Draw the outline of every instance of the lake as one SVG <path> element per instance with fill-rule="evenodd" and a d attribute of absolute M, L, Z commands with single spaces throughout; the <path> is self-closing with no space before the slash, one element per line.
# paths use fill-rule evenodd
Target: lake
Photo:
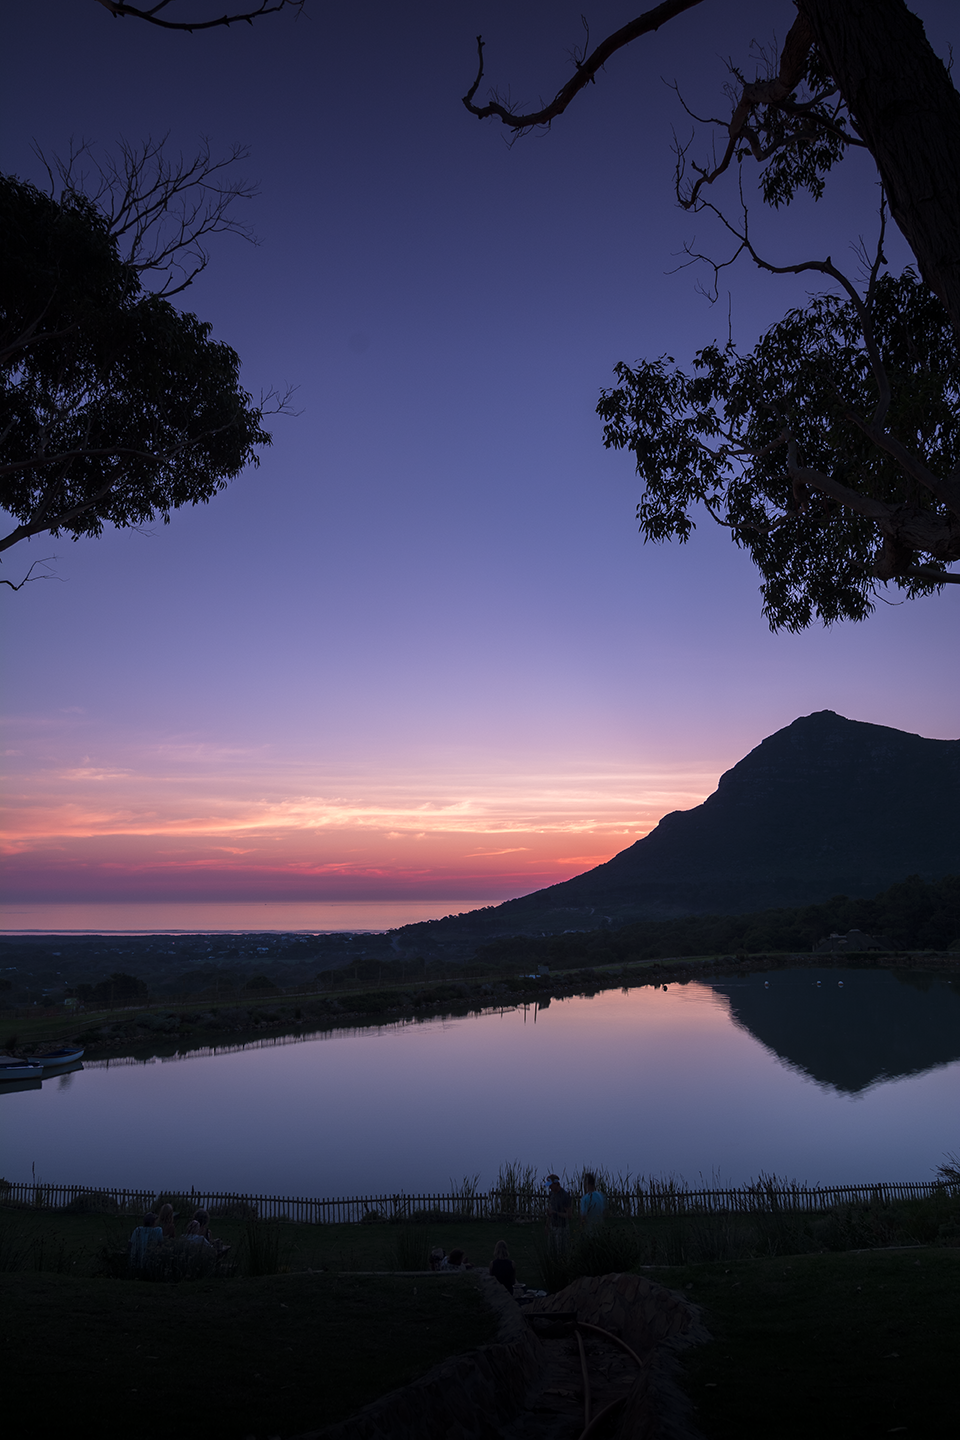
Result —
<path fill-rule="evenodd" d="M 236 1051 L 86 1064 L 82 1070 L 0 1098 L 2 1173 L 9 1180 L 39 1179 L 51 1183 L 319 1196 L 441 1191 L 477 1173 L 483 1189 L 494 1185 L 501 1161 L 518 1159 L 544 1173 L 591 1165 L 635 1175 L 683 1177 L 689 1184 L 742 1183 L 763 1171 L 810 1184 L 931 1179 L 945 1152 L 960 1150 L 960 976 L 826 968 L 773 972 L 658 988 L 648 986 L 481 1014 L 257 1043 Z"/>

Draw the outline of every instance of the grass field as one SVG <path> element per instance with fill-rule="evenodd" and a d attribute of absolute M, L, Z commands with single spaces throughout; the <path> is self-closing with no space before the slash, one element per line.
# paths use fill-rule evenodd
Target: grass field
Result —
<path fill-rule="evenodd" d="M 924 1249 L 760 1259 L 646 1272 L 700 1304 L 713 1342 L 688 1352 L 683 1363 L 685 1384 L 696 1405 L 695 1422 L 709 1440 L 865 1440 L 898 1434 L 918 1440 L 955 1436 L 959 1432 L 957 1383 L 957 1320 L 960 1291 L 960 1250 Z"/>
<path fill-rule="evenodd" d="M 48 1273 L 18 1273 L 1 1277 L 5 1367 L 3 1411 L 10 1432 L 97 1434 L 133 1440 L 234 1440 L 292 1434 L 335 1421 L 430 1369 L 447 1355 L 466 1351 L 495 1337 L 496 1321 L 469 1276 L 407 1278 L 298 1274 L 171 1285 L 84 1279 Z"/>
<path fill-rule="evenodd" d="M 452 1355 L 491 1339 L 496 1326 L 469 1277 L 362 1274 L 417 1268 L 432 1245 L 464 1248 L 476 1264 L 486 1265 L 496 1239 L 506 1238 L 521 1278 L 536 1287 L 545 1275 L 541 1227 L 490 1223 L 324 1226 L 259 1223 L 256 1255 L 240 1222 L 217 1223 L 236 1263 L 235 1275 L 170 1285 L 103 1276 L 121 1253 L 133 1222 L 130 1218 L 0 1209 L 0 1259 L 5 1366 L 4 1413 L 9 1424 L 44 1434 L 94 1419 L 99 1431 L 137 1440 L 283 1438 L 342 1417 Z M 695 1421 L 708 1440 L 861 1440 L 896 1433 L 928 1440 L 957 1433 L 955 1359 L 960 1283 L 960 1248 L 950 1241 L 898 1249 L 742 1256 L 742 1239 L 718 1216 L 713 1250 L 728 1257 L 643 1268 L 643 1272 L 700 1305 L 713 1340 L 683 1356 L 683 1378 L 696 1406 Z M 710 1237 L 700 1222 L 686 1229 L 609 1225 L 594 1256 L 600 1274 L 656 1245 L 678 1255 L 704 1254 Z M 900 1220 L 918 1231 L 954 1214 L 954 1204 L 905 1206 Z M 574 1245 L 570 1265 L 581 1273 L 592 1252 Z M 282 1273 L 247 1274 L 254 1258 Z"/>
<path fill-rule="evenodd" d="M 461 1224 L 398 1225 L 388 1224 L 317 1225 L 264 1221 L 250 1228 L 238 1221 L 216 1220 L 211 1229 L 231 1249 L 229 1260 L 242 1274 L 250 1270 L 251 1244 L 259 1250 L 261 1263 L 272 1258 L 273 1268 L 287 1274 L 310 1270 L 330 1272 L 389 1271 L 426 1268 L 429 1249 L 439 1244 L 446 1252 L 462 1247 L 473 1264 L 487 1266 L 497 1239 L 505 1239 L 516 1259 L 521 1280 L 534 1287 L 541 1283 L 539 1263 L 544 1247 L 541 1226 L 468 1222 Z M 88 1278 L 115 1270 L 138 1218 L 95 1215 L 71 1215 L 63 1212 L 0 1207 L 0 1271 L 38 1271 Z"/>

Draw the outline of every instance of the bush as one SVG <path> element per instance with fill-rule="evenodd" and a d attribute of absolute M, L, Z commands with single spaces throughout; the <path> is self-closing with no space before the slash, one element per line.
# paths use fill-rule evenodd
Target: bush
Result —
<path fill-rule="evenodd" d="M 278 1223 L 258 1220 L 248 1220 L 244 1226 L 237 1260 L 246 1276 L 253 1277 L 277 1274 L 283 1269 L 284 1248 Z"/>
<path fill-rule="evenodd" d="M 279 987 L 267 977 L 262 974 L 251 978 L 243 987 L 244 992 L 275 996 L 283 993 Z"/>
<path fill-rule="evenodd" d="M 93 1190 L 82 1192 L 62 1208 L 66 1213 L 77 1214 L 118 1214 L 120 1208 L 114 1196 L 104 1191 Z"/>
<path fill-rule="evenodd" d="M 259 1209 L 247 1201 L 238 1199 L 238 1200 L 227 1201 L 210 1209 L 209 1214 L 212 1219 L 239 1221 L 255 1221 L 259 1219 Z"/>
<path fill-rule="evenodd" d="M 395 1232 L 394 1259 L 397 1270 L 405 1271 L 420 1271 L 429 1269 L 430 1239 L 419 1229 L 398 1228 Z"/>

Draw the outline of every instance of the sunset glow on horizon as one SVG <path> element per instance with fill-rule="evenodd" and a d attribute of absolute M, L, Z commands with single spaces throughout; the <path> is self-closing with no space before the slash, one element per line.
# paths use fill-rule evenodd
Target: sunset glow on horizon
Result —
<path fill-rule="evenodd" d="M 744 350 L 819 284 L 738 262 L 726 268 L 717 305 L 699 284 L 711 272 L 677 265 L 685 247 L 725 256 L 730 238 L 720 223 L 676 206 L 673 134 L 689 122 L 663 76 L 706 114 L 723 101 L 727 55 L 745 56 L 793 23 L 791 0 L 744 0 L 685 13 L 616 58 L 546 134 L 513 143 L 463 110 L 481 32 L 491 79 L 529 98 L 563 83 L 581 27 L 580 7 L 496 1 L 322 9 L 187 35 L 110 17 L 101 6 L 53 0 L 4 17 L 12 65 L 0 98 L 3 171 L 47 185 L 43 161 L 87 136 L 100 158 L 165 135 L 168 161 L 250 146 L 250 157 L 223 173 L 251 185 L 239 217 L 259 243 L 211 235 L 209 264 L 175 300 L 241 356 L 243 388 L 253 395 L 294 387 L 293 414 L 269 416 L 272 446 L 209 504 L 176 509 L 169 520 L 71 542 L 39 536 L 4 553 L 1 577 L 16 583 L 36 561 L 48 570 L 16 591 L 4 588 L 4 925 L 39 928 L 59 912 L 102 927 L 227 922 L 228 904 L 296 906 L 296 928 L 329 920 L 303 906 L 346 905 L 344 926 L 364 925 L 367 905 L 478 907 L 532 892 L 593 868 L 648 834 L 667 812 L 697 806 L 763 737 L 818 709 L 942 739 L 958 735 L 957 588 L 907 603 L 882 591 L 870 620 L 771 635 L 749 557 L 704 513 L 687 544 L 641 544 L 635 513 L 643 488 L 630 455 L 605 449 L 596 404 L 617 363 L 671 354 L 687 368 L 698 349 L 729 336 Z M 858 149 L 818 200 L 800 194 L 785 217 L 757 201 L 755 168 L 741 166 L 754 244 L 780 268 L 831 254 L 855 276 L 857 237 L 877 234 L 876 170 Z M 956 38 L 957 4 L 922 0 L 915 7 L 940 55 Z M 892 221 L 884 245 L 894 274 L 913 259 Z M 619 7 L 604 0 L 589 22 L 598 37 L 624 23 Z M 416 100 L 397 105 L 397 75 L 408 77 Z M 736 187 L 717 181 L 717 203 L 737 205 Z"/>
<path fill-rule="evenodd" d="M 541 773 L 350 772 L 322 775 L 307 761 L 254 752 L 212 755 L 207 747 L 159 742 L 149 749 L 114 751 L 112 767 L 85 753 L 66 765 L 54 763 L 66 747 L 61 733 L 54 752 L 25 736 L 19 754 L 8 753 L 7 811 L 0 834 L 9 890 L 20 900 L 85 900 L 205 899 L 310 900 L 468 897 L 497 900 L 554 883 L 602 862 L 650 831 L 666 811 L 696 805 L 714 787 L 716 775 L 569 767 Z"/>

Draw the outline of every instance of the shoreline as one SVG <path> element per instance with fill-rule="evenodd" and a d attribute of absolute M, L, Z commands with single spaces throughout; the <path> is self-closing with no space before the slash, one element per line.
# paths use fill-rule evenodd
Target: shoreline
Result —
<path fill-rule="evenodd" d="M 156 1002 L 118 1009 L 37 1015 L 8 1010 L 0 1013 L 5 1034 L 4 1049 L 13 1052 L 44 1043 L 69 1040 L 85 1046 L 85 1061 L 144 1061 L 236 1050 L 289 1038 L 288 1044 L 348 1029 L 357 1030 L 534 1006 L 544 1008 L 551 1000 L 593 995 L 611 989 L 687 982 L 703 978 L 732 979 L 744 974 L 798 968 L 907 970 L 937 972 L 960 971 L 958 952 L 831 952 L 818 954 L 790 952 L 757 955 L 684 957 L 562 970 L 536 976 L 497 972 L 461 979 L 438 979 L 333 989 L 315 987 L 255 1000 L 237 995 L 212 1004 L 210 1000 Z"/>

